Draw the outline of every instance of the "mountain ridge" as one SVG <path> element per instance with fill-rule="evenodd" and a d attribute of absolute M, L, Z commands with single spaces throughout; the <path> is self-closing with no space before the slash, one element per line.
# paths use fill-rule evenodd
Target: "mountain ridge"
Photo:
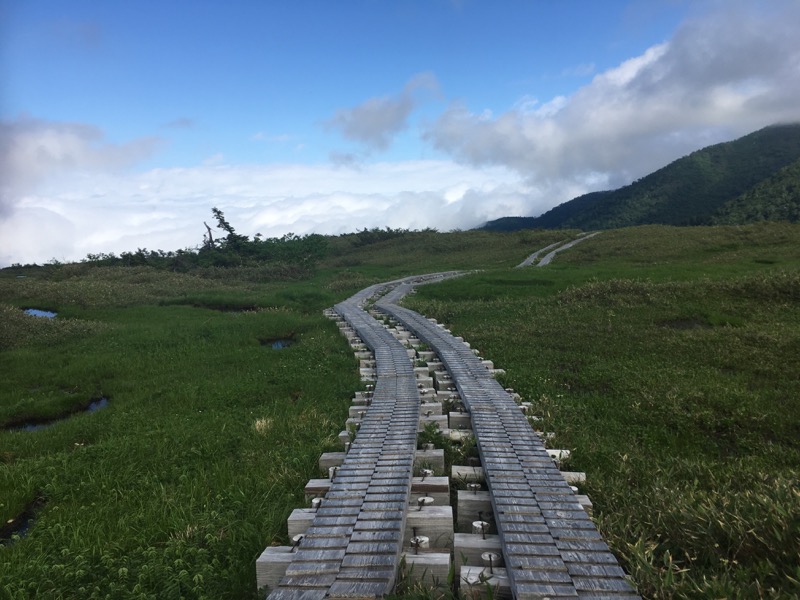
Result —
<path fill-rule="evenodd" d="M 800 122 L 768 126 L 735 140 L 709 146 L 695 151 L 621 188 L 588 193 L 561 204 L 536 217 L 505 217 L 485 223 L 480 229 L 507 231 L 529 228 L 559 229 L 574 228 L 589 230 L 651 224 L 680 225 L 742 224 L 759 220 L 784 220 L 797 221 L 800 217 Z"/>

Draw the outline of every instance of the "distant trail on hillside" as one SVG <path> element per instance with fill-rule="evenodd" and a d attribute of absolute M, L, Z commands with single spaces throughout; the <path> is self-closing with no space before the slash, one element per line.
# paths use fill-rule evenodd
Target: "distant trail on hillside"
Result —
<path fill-rule="evenodd" d="M 541 267 L 549 264 L 553 259 L 557 253 L 570 248 L 580 242 L 584 241 L 601 233 L 598 231 L 581 237 L 558 247 L 542 258 L 536 266 Z"/>
<path fill-rule="evenodd" d="M 564 243 L 564 241 L 562 240 L 549 245 L 545 247 L 538 250 L 529 256 L 521 263 L 514 268 L 520 268 L 530 266 L 536 258 L 543 253 L 548 251 Z"/>

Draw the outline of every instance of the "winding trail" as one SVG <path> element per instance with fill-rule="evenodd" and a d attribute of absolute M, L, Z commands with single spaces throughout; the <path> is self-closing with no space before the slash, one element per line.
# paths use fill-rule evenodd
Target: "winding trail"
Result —
<path fill-rule="evenodd" d="M 421 315 L 396 304 L 417 285 L 457 275 L 453 272 L 408 278 L 367 288 L 334 308 L 375 355 L 377 374 L 374 394 L 354 441 L 332 480 L 331 485 L 277 588 L 270 594 L 269 599 L 378 598 L 392 592 L 404 550 L 403 545 L 420 413 L 420 399 L 412 363 L 405 347 L 363 309 L 373 299 L 375 308 L 399 322 L 434 350 L 451 375 L 470 417 L 498 531 L 511 594 L 518 600 L 577 598 L 638 599 L 616 560 L 520 407 L 467 345 Z"/>
<path fill-rule="evenodd" d="M 569 242 L 560 241 L 538 250 L 529 256 L 515 268 L 520 268 L 532 265 L 537 258 L 543 253 L 548 252 L 536 265 L 538 267 L 546 266 L 552 262 L 557 253 L 570 248 L 581 242 L 591 238 L 601 233 L 600 231 L 587 234 Z"/>

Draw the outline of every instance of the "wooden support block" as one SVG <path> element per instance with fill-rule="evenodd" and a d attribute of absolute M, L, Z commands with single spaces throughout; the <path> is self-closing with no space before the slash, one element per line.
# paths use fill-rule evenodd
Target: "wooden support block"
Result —
<path fill-rule="evenodd" d="M 421 552 L 417 555 L 410 551 L 403 555 L 405 566 L 403 574 L 403 578 L 411 584 L 421 583 L 427 587 L 447 587 L 450 567 L 450 553 L 430 552 Z"/>
<path fill-rule="evenodd" d="M 434 388 L 434 378 L 427 376 L 416 376 L 416 383 L 419 388 Z"/>
<path fill-rule="evenodd" d="M 427 350 L 418 350 L 417 355 L 419 359 L 428 362 L 434 360 L 435 356 L 435 352 Z"/>
<path fill-rule="evenodd" d="M 411 484 L 411 503 L 416 506 L 416 501 L 418 497 L 425 496 L 433 497 L 435 505 L 450 505 L 449 488 L 449 478 L 445 476 L 429 476 L 425 477 L 412 477 Z"/>
<path fill-rule="evenodd" d="M 414 465 L 415 472 L 423 468 L 433 469 L 435 475 L 444 475 L 444 449 L 434 449 L 432 450 L 417 450 L 415 454 Z"/>
<path fill-rule="evenodd" d="M 565 461 L 569 458 L 571 454 L 570 450 L 558 449 L 546 449 L 548 455 L 558 464 Z"/>
<path fill-rule="evenodd" d="M 423 388 L 418 390 L 421 402 L 432 402 L 436 400 L 436 390 L 432 388 Z"/>
<path fill-rule="evenodd" d="M 351 442 L 351 434 L 349 431 L 345 430 L 338 435 L 338 438 L 340 443 L 343 447 L 347 444 L 345 443 Z"/>
<path fill-rule="evenodd" d="M 593 513 L 593 504 L 590 499 L 588 495 L 577 495 L 576 497 L 579 503 L 586 513 L 591 517 Z"/>
<path fill-rule="evenodd" d="M 436 397 L 437 401 L 443 402 L 450 401 L 455 401 L 460 399 L 459 393 L 455 390 L 443 390 L 436 392 Z"/>
<path fill-rule="evenodd" d="M 567 483 L 571 485 L 575 485 L 585 483 L 586 479 L 586 474 L 583 472 L 574 472 L 562 471 L 561 474 Z"/>
<path fill-rule="evenodd" d="M 288 535 L 290 539 L 299 534 L 304 534 L 311 525 L 315 516 L 315 512 L 310 508 L 299 508 L 293 510 L 287 520 Z"/>
<path fill-rule="evenodd" d="M 326 452 L 321 455 L 319 461 L 319 467 L 323 472 L 327 473 L 329 468 L 333 466 L 341 466 L 345 460 L 346 452 Z"/>
<path fill-rule="evenodd" d="M 417 536 L 428 536 L 431 548 L 445 548 L 449 550 L 452 546 L 454 533 L 453 526 L 453 511 L 451 506 L 438 506 L 434 505 L 424 506 L 421 511 L 414 507 L 409 509 L 406 514 L 406 520 L 403 545 L 409 546 L 415 530 Z"/>
<path fill-rule="evenodd" d="M 423 367 L 415 367 L 414 369 L 415 377 L 429 377 L 429 371 L 427 366 Z"/>
<path fill-rule="evenodd" d="M 463 566 L 460 570 L 459 584 L 460 596 L 466 600 L 481 600 L 490 598 L 501 600 L 511 600 L 512 596 L 508 576 L 505 568 L 494 568 L 491 574 L 488 568 L 468 566 Z"/>
<path fill-rule="evenodd" d="M 451 392 L 457 390 L 454 382 L 451 378 L 442 376 L 436 377 L 440 372 L 435 372 L 434 386 L 437 391 L 447 391 Z"/>
<path fill-rule="evenodd" d="M 448 420 L 447 416 L 442 414 L 434 415 L 436 414 L 428 416 L 420 416 L 419 422 L 418 431 L 422 432 L 427 425 L 428 427 L 430 423 L 435 423 L 438 427 L 438 429 L 446 429 L 448 425 Z"/>
<path fill-rule="evenodd" d="M 494 366 L 493 361 L 489 360 L 482 360 L 481 362 L 486 368 L 490 370 L 494 369 Z"/>
<path fill-rule="evenodd" d="M 448 429 L 443 431 L 443 434 L 454 443 L 463 444 L 470 441 L 474 438 L 474 434 L 471 429 Z"/>
<path fill-rule="evenodd" d="M 451 479 L 468 483 L 475 482 L 484 482 L 485 479 L 483 469 L 482 467 L 474 467 L 462 465 L 453 465 L 451 469 Z"/>
<path fill-rule="evenodd" d="M 304 489 L 306 501 L 309 501 L 313 498 L 318 497 L 322 497 L 329 491 L 331 484 L 330 478 L 320 478 L 318 479 L 313 479 L 309 480 Z"/>
<path fill-rule="evenodd" d="M 442 371 L 434 371 L 431 375 L 438 388 L 441 384 L 445 382 L 452 385 L 453 381 L 452 378 L 448 371 Z"/>
<path fill-rule="evenodd" d="M 432 398 L 426 398 L 421 398 L 420 411 L 420 415 L 425 415 L 429 410 L 432 415 L 443 415 L 443 407 L 441 402 L 436 401 Z"/>
<path fill-rule="evenodd" d="M 463 412 L 454 411 L 449 413 L 449 429 L 472 429 L 471 421 L 469 413 Z"/>
<path fill-rule="evenodd" d="M 491 523 L 494 520 L 488 516 L 492 513 L 491 494 L 485 490 L 478 491 L 464 490 L 458 490 L 457 495 L 457 510 L 458 518 L 457 531 L 465 533 L 467 532 L 472 533 L 472 523 L 479 520 L 479 512 L 484 514 L 483 520 Z"/>
<path fill-rule="evenodd" d="M 431 373 L 446 370 L 442 362 L 437 360 L 428 360 L 427 363 L 429 372 Z"/>
<path fill-rule="evenodd" d="M 499 535 L 493 534 L 487 534 L 484 538 L 481 534 L 463 533 L 454 533 L 454 558 L 458 567 L 466 565 L 473 566 L 483 566 L 483 562 L 480 555 L 485 552 L 494 552 L 502 555 L 501 544 Z"/>
<path fill-rule="evenodd" d="M 369 407 L 365 405 L 354 405 L 349 408 L 349 412 L 348 417 L 354 419 L 361 420 L 365 416 L 367 411 Z M 365 413 L 363 416 L 361 413 Z"/>
<path fill-rule="evenodd" d="M 284 576 L 287 568 L 291 562 L 294 556 L 291 546 L 271 546 L 266 548 L 256 560 L 256 579 L 257 589 L 265 588 L 270 592 L 276 588 L 280 581 Z"/>

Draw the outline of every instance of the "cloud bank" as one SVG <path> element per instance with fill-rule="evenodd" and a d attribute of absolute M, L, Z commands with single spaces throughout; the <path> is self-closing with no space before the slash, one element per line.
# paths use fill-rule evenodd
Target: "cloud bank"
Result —
<path fill-rule="evenodd" d="M 476 169 L 445 161 L 407 161 L 364 165 L 357 170 L 340 168 L 332 165 L 301 165 L 201 166 L 185 169 L 155 169 L 141 174 L 115 174 L 81 173 L 44 185 L 35 192 L 18 197 L 12 211 L 0 221 L 0 264 L 77 260 L 90 253 L 131 251 L 140 248 L 171 250 L 199 246 L 204 230 L 203 221 L 211 222 L 211 207 L 218 206 L 240 234 L 279 237 L 288 232 L 338 234 L 371 227 L 464 229 L 491 218 L 520 213 L 528 205 L 527 190 L 518 177 L 504 168 Z"/>
<path fill-rule="evenodd" d="M 65 172 L 84 171 L 110 172 L 128 167 L 152 155 L 161 143 L 158 137 L 146 137 L 120 144 L 105 141 L 102 130 L 89 124 L 55 122 L 23 116 L 11 121 L 0 121 L 0 191 L 2 202 L 0 209 L 7 209 L 18 193 Z"/>

